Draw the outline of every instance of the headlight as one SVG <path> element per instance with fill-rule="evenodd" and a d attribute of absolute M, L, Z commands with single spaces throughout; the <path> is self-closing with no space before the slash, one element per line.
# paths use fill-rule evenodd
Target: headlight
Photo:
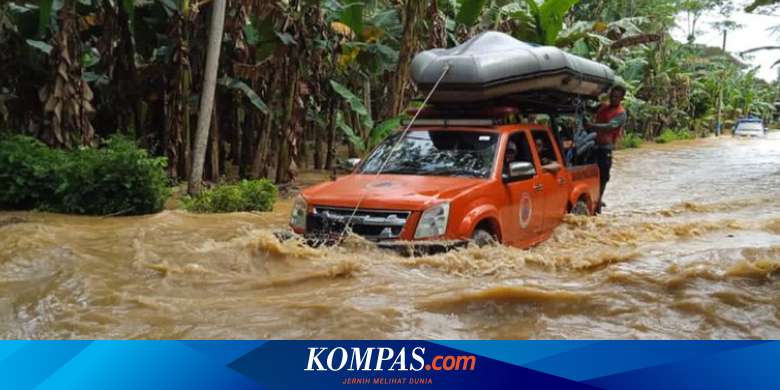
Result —
<path fill-rule="evenodd" d="M 415 239 L 443 236 L 446 232 L 450 208 L 450 203 L 443 203 L 429 208 L 423 212 L 417 227 L 415 234 Z"/>
<path fill-rule="evenodd" d="M 308 205 L 305 199 L 299 194 L 295 199 L 292 209 L 290 221 L 290 225 L 295 228 L 306 230 L 306 225 L 307 213 Z"/>

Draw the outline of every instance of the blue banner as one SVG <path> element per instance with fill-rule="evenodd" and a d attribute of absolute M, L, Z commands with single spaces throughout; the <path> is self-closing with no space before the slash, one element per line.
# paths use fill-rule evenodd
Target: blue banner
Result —
<path fill-rule="evenodd" d="M 343 389 L 353 387 L 412 386 L 430 389 L 477 388 L 515 389 L 520 388 L 591 389 L 759 389 L 780 387 L 780 379 L 774 371 L 780 358 L 780 343 L 772 341 L 459 341 L 443 342 L 415 341 L 32 341 L 2 341 L 0 345 L 0 389 L 169 389 L 176 388 L 199 389 Z"/>

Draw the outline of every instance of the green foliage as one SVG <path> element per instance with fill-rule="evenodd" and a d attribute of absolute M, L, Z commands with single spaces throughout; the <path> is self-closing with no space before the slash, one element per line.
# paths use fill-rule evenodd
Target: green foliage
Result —
<path fill-rule="evenodd" d="M 235 185 L 221 184 L 212 189 L 204 189 L 198 197 L 185 197 L 183 207 L 189 211 L 199 213 L 264 211 L 272 211 L 279 190 L 269 181 L 264 179 L 262 180 L 244 180 Z"/>
<path fill-rule="evenodd" d="M 31 209 L 58 204 L 57 199 L 54 193 L 58 182 L 58 168 L 66 157 L 64 153 L 58 150 L 53 150 L 34 138 L 23 136 L 16 136 L 7 140 L 0 142 L 0 184 L 0 209 Z"/>
<path fill-rule="evenodd" d="M 676 140 L 677 140 L 677 138 L 676 134 L 673 130 L 669 129 L 664 129 L 660 136 L 656 137 L 654 141 L 657 143 L 661 143 L 662 144 L 672 142 Z"/>
<path fill-rule="evenodd" d="M 539 8 L 539 15 L 537 19 L 541 24 L 545 44 L 554 45 L 558 37 L 558 35 L 563 28 L 564 17 L 574 5 L 580 2 L 580 0 L 546 0 Z"/>
<path fill-rule="evenodd" d="M 628 132 L 625 136 L 620 143 L 620 148 L 622 149 L 639 148 L 643 143 L 643 139 L 637 134 L 632 132 Z"/>
<path fill-rule="evenodd" d="M 683 140 L 687 140 L 694 139 L 696 136 L 686 129 L 682 129 L 674 130 L 666 128 L 668 129 L 664 129 L 660 136 L 656 137 L 654 141 L 661 144 L 676 141 Z"/>
<path fill-rule="evenodd" d="M 546 0 L 542 4 L 538 4 L 535 0 L 525 0 L 526 9 L 521 10 L 514 7 L 505 6 L 505 10 L 510 17 L 518 22 L 518 27 L 515 31 L 515 36 L 524 41 L 547 45 L 555 45 L 559 39 L 564 26 L 564 16 L 581 0 Z M 569 41 L 573 43 L 576 39 Z"/>
<path fill-rule="evenodd" d="M 330 83 L 335 92 L 336 92 L 347 101 L 351 109 L 359 115 L 361 119 L 361 123 L 366 127 L 369 128 L 373 127 L 373 121 L 362 101 L 345 86 L 331 79 Z"/>
<path fill-rule="evenodd" d="M 364 2 L 361 0 L 343 0 L 344 6 L 339 17 L 340 22 L 350 27 L 356 34 L 360 35 L 363 30 L 363 22 Z"/>
<path fill-rule="evenodd" d="M 388 119 L 379 124 L 370 131 L 366 140 L 357 135 L 351 127 L 345 123 L 343 113 L 339 111 L 336 117 L 336 127 L 341 130 L 346 139 L 356 147 L 359 152 L 365 154 L 375 147 L 394 131 L 400 127 L 402 115 Z"/>
<path fill-rule="evenodd" d="M 39 141 L 25 136 L 17 136 L 0 143 L 0 182 L 10 184 L 0 188 L 0 208 L 19 209 L 40 209 L 63 213 L 101 215 L 133 215 L 153 213 L 161 211 L 169 191 L 164 169 L 167 161 L 163 158 L 150 158 L 144 150 L 137 147 L 133 142 L 119 138 L 110 139 L 103 148 L 66 151 L 50 149 Z"/>
<path fill-rule="evenodd" d="M 691 133 L 689 130 L 685 129 L 681 129 L 677 131 L 678 138 L 681 140 L 691 140 L 696 138 L 695 134 Z"/>
<path fill-rule="evenodd" d="M 57 193 L 61 203 L 56 209 L 60 212 L 77 214 L 106 215 L 112 214 L 133 215 L 154 213 L 162 210 L 168 193 L 167 180 L 165 173 L 166 158 L 150 158 L 146 151 L 137 147 L 134 142 L 116 137 L 109 140 L 104 147 L 96 149 L 80 149 L 67 153 L 68 157 L 62 166 Z"/>
<path fill-rule="evenodd" d="M 36 37 L 40 38 L 44 36 L 48 27 L 52 14 L 53 0 L 43 0 L 38 3 L 39 9 L 39 18 L 38 29 L 36 35 Z"/>
<path fill-rule="evenodd" d="M 268 108 L 266 105 L 256 92 L 248 85 L 242 81 L 231 77 L 226 76 L 219 79 L 218 82 L 219 84 L 224 86 L 241 92 L 249 99 L 251 103 L 263 113 L 266 114 L 268 113 Z"/>
<path fill-rule="evenodd" d="M 368 148 L 372 149 L 376 146 L 395 130 L 399 128 L 401 124 L 401 120 L 402 116 L 396 116 L 398 117 L 391 118 L 381 123 L 374 128 L 371 133 L 368 142 Z"/>
<path fill-rule="evenodd" d="M 336 143 L 346 140 L 364 154 L 399 126 L 397 122 L 386 121 L 387 83 L 397 77 L 398 59 L 409 60 L 401 51 L 406 37 L 414 36 L 413 50 L 445 45 L 450 47 L 485 30 L 500 30 L 528 42 L 555 45 L 569 52 L 606 64 L 616 70 L 616 81 L 629 88 L 624 105 L 629 109 L 631 126 L 649 141 L 660 135 L 664 128 L 711 132 L 721 100 L 723 120 L 732 121 L 751 112 L 767 119 L 775 112 L 778 84 L 764 83 L 751 69 L 740 69 L 736 60 L 708 47 L 674 41 L 669 35 L 681 15 L 688 21 L 688 30 L 708 10 L 720 11 L 731 2 L 723 0 L 437 0 L 435 16 L 429 2 L 418 8 L 414 34 L 404 30 L 401 13 L 408 11 L 399 2 L 350 0 L 283 2 L 242 14 L 242 2 L 229 2 L 228 15 L 242 19 L 240 24 L 224 34 L 219 81 L 230 100 L 216 114 L 224 144 L 242 145 L 243 149 L 220 155 L 220 168 L 240 164 L 239 171 L 248 171 L 253 149 L 269 125 L 272 130 L 265 145 L 286 145 L 265 151 L 264 174 L 282 147 L 316 144 L 323 149 L 327 143 L 315 143 L 315 136 L 326 134 L 333 120 L 338 133 Z M 136 124 L 174 131 L 170 137 L 161 131 L 145 132 L 145 144 L 154 150 L 168 152 L 176 167 L 187 166 L 179 141 L 186 143 L 190 124 L 178 126 L 180 108 L 197 109 L 199 87 L 192 82 L 203 79 L 203 67 L 196 65 L 203 59 L 207 45 L 203 28 L 209 24 L 208 13 L 186 12 L 192 2 L 176 0 L 78 0 L 73 19 L 78 21 L 78 58 L 72 58 L 94 94 L 90 102 L 95 109 L 93 124 L 104 137 L 121 127 L 123 132 L 132 133 Z M 9 50 L 1 52 L 0 93 L 0 132 L 40 123 L 39 134 L 51 138 L 51 115 L 44 110 L 45 102 L 29 98 L 53 89 L 58 67 L 53 66 L 54 43 L 63 21 L 58 16 L 65 4 L 62 0 L 0 1 L 0 43 Z M 303 115 L 295 115 L 284 125 L 287 72 L 299 68 L 299 82 L 310 95 L 296 94 L 295 102 L 313 112 L 313 122 L 307 124 Z M 113 72 L 105 64 L 130 64 L 149 72 Z M 307 130 L 280 142 L 282 125 Z M 761 11 L 773 9 L 776 0 L 751 0 L 752 8 L 764 5 Z M 40 204 L 40 190 L 14 202 Z M 307 166 L 309 156 L 291 153 L 299 166 Z M 741 53 L 780 49 L 776 44 Z M 735 26 L 724 18 L 718 25 L 727 29 Z M 122 91 L 131 85 L 134 92 L 120 99 Z M 631 144 L 640 140 L 630 135 L 624 142 Z M 679 138 L 676 131 L 660 139 Z M 105 51 L 105 46 L 123 49 Z"/>
<path fill-rule="evenodd" d="M 53 48 L 54 47 L 45 42 L 41 41 L 31 40 L 29 39 L 25 42 L 32 47 L 39 50 L 43 53 L 47 55 L 50 55 Z"/>
<path fill-rule="evenodd" d="M 336 125 L 342 132 L 349 142 L 353 144 L 359 151 L 364 152 L 366 151 L 366 147 L 361 137 L 359 137 L 351 127 L 345 122 L 343 113 L 339 110 L 336 117 Z"/>
<path fill-rule="evenodd" d="M 456 20 L 466 26 L 472 26 L 476 22 L 480 15 L 485 4 L 485 0 L 459 0 L 460 5 L 459 10 L 456 16 Z"/>
<path fill-rule="evenodd" d="M 398 16 L 396 9 L 392 8 L 387 10 L 379 12 L 370 19 L 370 25 L 391 36 L 401 36 L 403 29 Z"/>

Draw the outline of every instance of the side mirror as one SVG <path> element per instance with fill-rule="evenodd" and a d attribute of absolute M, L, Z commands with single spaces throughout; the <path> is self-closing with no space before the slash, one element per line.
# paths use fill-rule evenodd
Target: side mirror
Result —
<path fill-rule="evenodd" d="M 536 175 L 536 171 L 533 163 L 527 162 L 512 162 L 509 166 L 509 174 L 504 176 L 505 181 L 512 181 L 523 180 L 531 178 Z"/>
<path fill-rule="evenodd" d="M 357 158 L 350 158 L 342 161 L 341 168 L 347 171 L 354 171 L 354 169 L 358 166 L 361 161 L 361 159 Z"/>

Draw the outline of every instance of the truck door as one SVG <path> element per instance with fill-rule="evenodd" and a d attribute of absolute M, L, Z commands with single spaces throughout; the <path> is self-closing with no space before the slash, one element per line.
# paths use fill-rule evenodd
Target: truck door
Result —
<path fill-rule="evenodd" d="M 538 183 L 535 187 L 535 191 L 540 197 L 543 204 L 543 220 L 540 226 L 539 234 L 549 232 L 563 222 L 564 217 L 568 210 L 568 200 L 571 183 L 568 183 L 567 173 L 564 167 L 562 157 L 549 131 L 545 129 L 540 129 L 531 131 L 537 162 L 541 167 L 538 176 Z"/>
<path fill-rule="evenodd" d="M 535 189 L 539 184 L 539 167 L 535 160 L 528 132 L 524 130 L 509 135 L 505 148 L 505 152 L 502 156 L 502 175 L 508 175 L 509 162 L 524 161 L 534 164 L 537 173 L 533 178 L 521 180 L 510 180 L 505 182 L 507 204 L 502 209 L 502 224 L 505 230 L 504 241 L 512 245 L 526 245 L 538 241 L 538 233 L 543 220 L 543 200 L 540 195 Z M 506 152 L 512 144 L 516 149 L 515 157 L 511 158 Z"/>

